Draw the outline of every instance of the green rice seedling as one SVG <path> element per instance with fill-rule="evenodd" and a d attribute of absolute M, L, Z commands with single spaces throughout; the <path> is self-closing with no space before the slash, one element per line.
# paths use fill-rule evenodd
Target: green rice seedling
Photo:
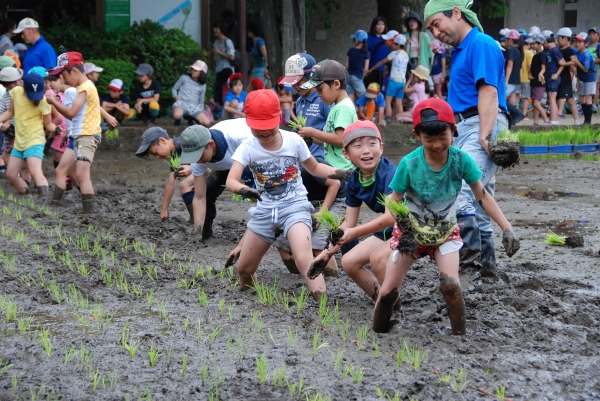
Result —
<path fill-rule="evenodd" d="M 452 371 L 451 371 L 447 374 L 440 374 L 440 376 L 438 378 L 438 383 L 441 384 L 449 384 L 452 378 Z"/>
<path fill-rule="evenodd" d="M 88 268 L 86 267 L 84 262 L 81 259 L 79 262 L 75 260 L 74 262 L 76 267 L 76 271 L 81 275 L 86 278 L 89 277 L 90 272 Z"/>
<path fill-rule="evenodd" d="M 74 314 L 77 320 L 82 324 L 88 328 L 91 328 L 92 324 L 91 322 L 90 322 L 84 317 L 80 315 L 76 312 L 74 312 Z"/>
<path fill-rule="evenodd" d="M 222 314 L 225 307 L 225 301 L 226 300 L 223 299 L 219 300 L 218 305 L 219 313 Z"/>
<path fill-rule="evenodd" d="M 505 142 L 519 142 L 519 132 L 514 132 L 507 129 L 501 132 L 497 135 L 496 140 L 498 142 L 504 141 Z"/>
<path fill-rule="evenodd" d="M 306 398 L 307 401 L 331 401 L 331 396 L 327 395 L 323 395 L 318 391 L 316 391 L 312 393 L 307 393 L 305 394 Z"/>
<path fill-rule="evenodd" d="M 15 199 L 13 194 L 11 192 L 8 197 L 8 200 L 11 201 L 15 202 Z"/>
<path fill-rule="evenodd" d="M 407 205 L 407 200 L 405 199 L 401 201 L 395 201 L 386 196 L 382 194 L 378 197 L 378 202 L 395 215 L 398 221 L 403 219 L 407 217 L 409 213 L 409 209 Z"/>
<path fill-rule="evenodd" d="M 212 279 L 214 269 L 213 271 L 213 269 L 212 265 L 208 265 L 206 269 L 206 274 L 209 280 Z"/>
<path fill-rule="evenodd" d="M 168 303 L 164 300 L 160 300 L 157 306 L 157 308 L 160 314 L 164 319 L 168 327 L 169 325 L 170 327 L 170 322 L 168 317 L 168 313 L 167 312 L 166 307 Z"/>
<path fill-rule="evenodd" d="M 364 325 L 366 326 L 361 326 L 358 328 L 356 330 L 357 341 L 356 341 L 358 346 L 360 350 L 364 350 L 365 348 L 368 332 L 368 326 Z"/>
<path fill-rule="evenodd" d="M 294 295 L 292 295 L 292 299 L 294 303 L 295 303 L 297 308 L 296 313 L 298 315 L 304 307 L 306 303 L 309 296 L 309 294 L 305 286 L 303 286 L 299 295 L 298 296 Z"/>
<path fill-rule="evenodd" d="M 149 356 L 150 365 L 151 367 L 155 367 L 158 357 L 162 355 L 155 347 L 153 343 L 147 352 Z"/>
<path fill-rule="evenodd" d="M 108 142 L 118 140 L 119 136 L 119 132 L 117 128 L 110 128 L 106 130 L 104 134 L 104 137 Z"/>
<path fill-rule="evenodd" d="M 379 358 L 380 356 L 379 346 L 376 340 L 375 335 L 374 337 L 373 335 L 372 340 L 373 351 L 375 358 Z"/>
<path fill-rule="evenodd" d="M 261 303 L 265 306 L 271 306 L 275 303 L 277 303 L 277 297 L 278 285 L 276 279 L 275 279 L 272 287 L 266 284 L 262 284 L 254 279 L 254 276 L 252 279 L 252 288 L 256 293 L 259 297 Z"/>
<path fill-rule="evenodd" d="M 137 298 L 140 298 L 143 294 L 143 290 L 141 286 L 134 283 L 132 283 L 131 286 L 131 288 L 134 294 Z"/>
<path fill-rule="evenodd" d="M 17 374 L 13 374 L 11 382 L 12 382 L 12 388 L 13 390 L 17 388 L 18 384 L 18 378 Z"/>
<path fill-rule="evenodd" d="M 344 320 L 346 321 L 341 322 L 341 324 L 339 324 L 340 328 L 340 335 L 341 335 L 343 340 L 345 341 L 348 339 L 349 327 L 349 319 Z"/>
<path fill-rule="evenodd" d="M 267 378 L 267 368 L 268 366 L 266 358 L 266 354 L 263 352 L 262 356 L 256 358 L 257 369 L 258 371 L 259 381 L 262 383 L 266 382 Z"/>
<path fill-rule="evenodd" d="M 350 374 L 352 378 L 354 384 L 359 384 L 362 380 L 364 376 L 364 367 L 359 367 L 361 368 L 354 368 Z"/>
<path fill-rule="evenodd" d="M 345 354 L 345 350 L 338 348 L 335 357 L 335 361 L 334 366 L 335 370 L 339 370 L 341 368 L 341 364 L 343 357 L 344 352 Z"/>
<path fill-rule="evenodd" d="M 201 342 L 203 334 L 202 326 L 200 321 L 198 318 L 197 323 L 196 330 L 196 334 L 198 342 Z"/>
<path fill-rule="evenodd" d="M 6 371 L 12 367 L 12 364 L 8 364 L 4 365 L 4 361 L 2 357 L 0 357 L 0 377 L 2 377 Z"/>
<path fill-rule="evenodd" d="M 298 130 L 303 127 L 306 127 L 306 121 L 307 119 L 301 115 L 298 115 L 297 118 L 298 121 L 297 122 L 293 120 L 289 120 L 287 123 L 288 126 L 295 130 Z"/>
<path fill-rule="evenodd" d="M 329 210 L 325 209 L 321 209 L 321 213 L 314 216 L 318 222 L 321 228 L 321 231 L 328 233 L 329 239 L 332 243 L 336 243 L 339 238 L 343 235 L 343 231 L 339 228 L 343 221 L 344 221 L 345 215 L 336 216 L 332 214 Z"/>
<path fill-rule="evenodd" d="M 129 243 L 127 238 L 125 237 L 121 237 L 118 241 L 118 245 L 120 246 L 122 251 L 127 251 L 128 249 Z"/>
<path fill-rule="evenodd" d="M 298 340 L 298 331 L 292 331 L 291 327 L 287 329 L 286 333 L 291 346 L 294 348 L 295 348 Z"/>
<path fill-rule="evenodd" d="M 153 304 L 154 298 L 154 289 L 152 289 L 146 293 L 146 298 L 148 307 L 151 308 Z"/>
<path fill-rule="evenodd" d="M 231 322 L 232 324 L 233 320 L 233 311 L 234 307 L 233 305 L 229 305 L 228 310 L 228 312 L 229 322 Z"/>
<path fill-rule="evenodd" d="M 181 164 L 181 161 L 180 156 L 178 156 L 176 152 L 173 152 L 170 157 L 166 162 L 168 163 L 170 168 L 172 172 L 177 172 Z"/>
<path fill-rule="evenodd" d="M 30 400 L 32 401 L 36 401 L 40 396 L 43 390 L 44 386 L 44 383 L 43 380 L 38 390 L 36 391 L 32 388 L 30 388 Z"/>
<path fill-rule="evenodd" d="M 92 387 L 94 391 L 96 390 L 101 381 L 101 376 L 98 369 L 95 370 L 95 372 L 92 368 L 90 374 L 90 379 L 92 382 Z"/>
<path fill-rule="evenodd" d="M 326 342 L 319 344 L 320 336 L 320 329 L 317 328 L 313 337 L 312 355 L 312 359 L 313 361 L 318 351 L 329 346 L 329 343 Z"/>
<path fill-rule="evenodd" d="M 188 359 L 188 355 L 187 354 L 183 354 L 182 361 L 182 367 L 180 373 L 181 378 L 184 379 L 186 371 Z"/>
<path fill-rule="evenodd" d="M 219 270 L 219 271 L 217 275 L 218 280 L 223 280 L 225 277 L 225 271 L 226 270 L 223 269 Z"/>
<path fill-rule="evenodd" d="M 140 261 L 138 260 L 136 265 L 136 269 L 135 272 L 137 273 L 139 277 L 143 276 L 143 272 L 144 272 L 141 265 Z"/>
<path fill-rule="evenodd" d="M 204 290 L 205 289 L 199 288 L 198 295 L 198 302 L 200 307 L 204 307 L 208 305 L 208 299 L 207 295 Z"/>
<path fill-rule="evenodd" d="M 26 318 L 19 318 L 18 321 L 18 327 L 20 334 L 28 334 L 31 330 L 31 325 L 33 318 L 34 317 L 30 317 Z"/>
<path fill-rule="evenodd" d="M 214 342 L 216 338 L 222 331 L 222 327 L 218 326 L 210 333 L 209 338 L 209 343 L 211 346 Z"/>
<path fill-rule="evenodd" d="M 13 229 L 13 228 L 8 226 L 4 226 L 4 224 L 2 224 L 1 229 L 2 235 L 6 237 L 10 237 L 12 233 Z"/>
<path fill-rule="evenodd" d="M 5 198 L 5 193 L 3 188 L 1 186 L 0 189 L 0 196 L 1 198 Z"/>
<path fill-rule="evenodd" d="M 189 326 L 189 316 L 188 314 L 184 320 L 184 324 L 183 325 L 184 331 L 188 331 L 187 330 Z"/>
<path fill-rule="evenodd" d="M 204 266 L 198 265 L 196 271 L 196 277 L 200 277 L 203 281 L 205 278 L 205 271 L 203 267 Z"/>
<path fill-rule="evenodd" d="M 146 265 L 146 272 L 148 277 L 154 282 L 157 277 L 158 279 L 157 274 L 155 274 L 156 277 L 153 276 L 153 273 L 156 273 L 156 268 L 152 265 L 148 265 L 147 267 Z"/>
<path fill-rule="evenodd" d="M 403 344 L 404 350 L 404 354 L 408 361 L 413 367 L 415 371 L 418 371 L 422 362 L 426 359 L 427 356 L 426 351 L 422 350 L 416 346 L 409 347 L 405 339 Z"/>
<path fill-rule="evenodd" d="M 40 344 L 44 349 L 49 358 L 52 354 L 52 346 L 51 342 L 49 338 L 50 333 L 49 329 L 43 328 L 41 328 L 38 341 Z"/>
<path fill-rule="evenodd" d="M 65 359 L 64 364 L 66 365 L 76 356 L 77 352 L 77 350 L 74 345 L 71 345 L 71 348 L 67 351 L 65 355 Z"/>
<path fill-rule="evenodd" d="M 11 209 L 10 205 L 4 205 L 3 208 L 3 213 L 6 217 L 10 217 L 11 215 Z"/>
<path fill-rule="evenodd" d="M 497 400 L 504 401 L 506 398 L 506 385 L 502 385 L 501 387 L 496 387 L 495 392 L 495 396 L 499 399 Z M 1 377 L 1 373 L 0 375 Z"/>
<path fill-rule="evenodd" d="M 285 377 L 285 366 L 283 366 L 278 369 L 273 371 L 273 385 L 277 387 L 281 387 L 283 384 Z"/>
<path fill-rule="evenodd" d="M 461 367 L 461 368 L 458 373 L 453 379 L 451 385 L 452 389 L 457 393 L 462 393 L 467 384 L 465 380 L 465 372 L 464 367 Z"/>
<path fill-rule="evenodd" d="M 545 237 L 544 242 L 550 245 L 561 246 L 565 245 L 566 241 L 566 236 L 560 236 L 556 234 L 551 230 L 548 230 L 548 232 Z"/>
<path fill-rule="evenodd" d="M 547 144 L 547 136 L 545 132 L 534 133 L 527 131 L 520 131 L 518 134 L 518 139 L 520 144 L 524 146 L 543 146 Z"/>
<path fill-rule="evenodd" d="M 233 266 L 231 266 L 227 268 L 227 271 L 228 277 L 232 278 L 235 274 L 235 271 Z"/>
<path fill-rule="evenodd" d="M 15 213 L 15 217 L 17 221 L 21 221 L 22 219 L 22 211 L 20 207 L 18 208 L 17 209 Z"/>
<path fill-rule="evenodd" d="M 202 383 L 204 384 L 205 379 L 208 377 L 208 365 L 206 362 L 202 362 L 202 364 L 200 367 L 200 372 Z"/>
<path fill-rule="evenodd" d="M 8 300 L 6 303 L 5 310 L 5 319 L 7 322 L 13 319 L 16 319 L 17 313 L 18 308 L 16 302 L 12 300 Z"/>

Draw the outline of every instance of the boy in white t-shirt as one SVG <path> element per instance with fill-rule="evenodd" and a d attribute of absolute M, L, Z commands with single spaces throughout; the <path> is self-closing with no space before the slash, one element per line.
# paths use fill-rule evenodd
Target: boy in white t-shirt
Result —
<path fill-rule="evenodd" d="M 194 178 L 194 196 L 193 200 L 194 234 L 203 241 L 211 237 L 213 220 L 216 216 L 216 201 L 223 191 L 229 171 L 233 162 L 232 156 L 242 142 L 252 137 L 250 129 L 246 123 L 245 119 L 233 119 L 220 122 L 209 129 L 199 125 L 189 127 L 183 131 L 180 137 L 182 151 L 181 158 L 181 165 L 191 164 L 191 172 Z M 179 169 L 186 169 L 190 167 L 183 166 Z M 208 177 L 207 171 L 213 171 Z"/>
<path fill-rule="evenodd" d="M 406 82 L 406 72 L 409 59 L 408 55 L 404 50 L 404 46 L 407 38 L 403 35 L 397 35 L 393 40 L 391 47 L 392 51 L 388 54 L 387 58 L 382 60 L 370 69 L 369 72 L 375 70 L 387 62 L 391 62 L 390 77 L 385 91 L 386 95 L 386 123 L 389 124 L 393 121 L 397 121 L 399 114 L 403 112 L 402 100 L 404 97 L 404 89 Z M 392 117 L 392 108 L 394 105 L 394 112 Z M 392 106 L 392 99 L 394 104 Z"/>
<path fill-rule="evenodd" d="M 301 164 L 310 174 L 323 178 L 346 179 L 351 171 L 340 170 L 317 162 L 311 154 L 304 140 L 295 134 L 279 130 L 280 112 L 279 99 L 273 90 L 257 90 L 248 94 L 246 101 L 246 121 L 252 132 L 252 137 L 240 144 L 232 157 L 234 161 L 229 173 L 226 186 L 229 191 L 258 200 L 257 206 L 249 210 L 251 218 L 247 225 L 248 230 L 244 236 L 237 268 L 242 291 L 252 285 L 256 277 L 255 273 L 263 256 L 275 240 L 278 229 L 282 231 L 290 243 L 297 268 L 303 276 L 315 300 L 319 301 L 321 294 L 325 292 L 325 284 L 322 274 L 312 281 L 307 278 L 307 273 L 313 261 L 311 245 L 311 212 L 313 208 L 307 198 L 307 192 L 302 182 L 300 171 Z M 240 182 L 245 166 L 249 166 L 258 189 L 250 188 Z"/>

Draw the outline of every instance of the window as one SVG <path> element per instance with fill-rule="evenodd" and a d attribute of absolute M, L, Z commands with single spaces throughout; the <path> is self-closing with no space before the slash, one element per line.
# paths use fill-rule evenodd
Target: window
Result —
<path fill-rule="evenodd" d="M 573 28 L 577 27 L 577 16 L 578 0 L 564 0 L 564 19 L 563 26 Z"/>

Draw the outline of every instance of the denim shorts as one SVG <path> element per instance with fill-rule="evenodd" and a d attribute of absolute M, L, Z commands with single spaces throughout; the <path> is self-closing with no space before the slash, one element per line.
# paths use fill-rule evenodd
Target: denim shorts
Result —
<path fill-rule="evenodd" d="M 22 159 L 26 159 L 30 157 L 36 157 L 42 159 L 44 158 L 44 149 L 45 145 L 41 144 L 42 145 L 35 145 L 28 148 L 23 151 L 20 151 L 13 147 L 11 151 L 10 155 Z"/>
<path fill-rule="evenodd" d="M 386 91 L 386 96 L 390 96 L 396 98 L 400 98 L 400 99 L 404 98 L 404 92 L 403 90 L 405 86 L 405 82 L 397 82 L 390 79 L 387 86 Z"/>
<path fill-rule="evenodd" d="M 355 92 L 362 94 L 366 93 L 366 89 L 363 80 L 355 76 L 348 74 L 346 79 L 347 87 L 347 92 L 348 94 L 352 94 Z"/>
<path fill-rule="evenodd" d="M 310 229 L 312 229 L 312 221 L 311 214 L 314 208 L 309 201 L 303 198 L 299 201 L 283 205 L 276 208 L 268 208 L 259 206 L 250 208 L 248 212 L 251 217 L 246 227 L 256 234 L 267 243 L 271 244 L 275 241 L 277 229 L 283 230 L 283 236 L 287 236 L 287 232 L 294 224 L 303 223 Z"/>
<path fill-rule="evenodd" d="M 554 80 L 548 80 L 546 87 L 547 92 L 558 92 L 559 87 L 561 82 L 561 77 L 559 76 L 557 80 L 553 81 Z"/>

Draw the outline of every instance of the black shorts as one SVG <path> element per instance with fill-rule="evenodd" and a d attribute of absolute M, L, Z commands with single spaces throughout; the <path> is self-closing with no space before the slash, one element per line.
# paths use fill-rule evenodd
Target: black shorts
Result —
<path fill-rule="evenodd" d="M 562 80 L 561 79 L 561 83 L 558 88 L 557 95 L 557 99 L 568 99 L 573 98 L 573 94 L 572 85 L 570 80 L 564 84 Z"/>

